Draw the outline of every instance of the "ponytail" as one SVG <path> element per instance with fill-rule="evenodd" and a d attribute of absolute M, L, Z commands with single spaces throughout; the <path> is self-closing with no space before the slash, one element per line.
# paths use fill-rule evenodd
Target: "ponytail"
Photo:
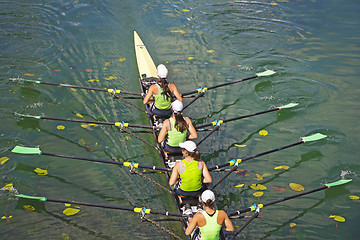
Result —
<path fill-rule="evenodd" d="M 170 99 L 172 98 L 172 94 L 169 88 L 169 84 L 166 79 L 167 78 L 159 78 L 158 82 L 160 87 L 163 89 L 163 90 L 162 94 L 167 98 L 165 99 Z"/>
<path fill-rule="evenodd" d="M 182 133 L 183 131 L 188 129 L 188 127 L 189 127 L 187 123 L 183 117 L 181 113 L 182 112 L 176 112 L 178 113 L 174 113 L 175 118 L 175 122 L 174 126 L 178 131 Z"/>
<path fill-rule="evenodd" d="M 188 152 L 189 156 L 193 158 L 194 158 L 195 161 L 198 161 L 200 158 L 200 153 L 197 149 L 193 152 Z"/>
<path fill-rule="evenodd" d="M 213 201 L 210 199 L 209 199 L 203 204 L 208 207 L 213 208 L 213 205 L 215 201 Z"/>

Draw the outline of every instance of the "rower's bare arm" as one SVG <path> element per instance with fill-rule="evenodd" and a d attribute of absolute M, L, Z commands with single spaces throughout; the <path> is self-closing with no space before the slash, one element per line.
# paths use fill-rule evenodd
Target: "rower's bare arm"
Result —
<path fill-rule="evenodd" d="M 189 130 L 190 134 L 188 137 L 188 139 L 197 139 L 198 137 L 197 132 L 190 119 L 188 118 L 187 117 L 188 121 L 187 122 L 189 126 Z"/>
<path fill-rule="evenodd" d="M 144 98 L 143 103 L 144 104 L 145 104 L 149 103 L 151 96 L 152 98 L 153 92 L 153 85 L 151 86 L 150 87 L 147 93 Z"/>
<path fill-rule="evenodd" d="M 169 185 L 171 186 L 176 184 L 178 180 L 180 168 L 180 163 L 179 161 L 177 162 L 176 163 L 172 171 L 171 177 L 170 177 L 169 181 Z"/>
<path fill-rule="evenodd" d="M 190 235 L 193 231 L 197 225 L 198 219 L 198 214 L 197 212 L 194 216 L 194 218 L 190 221 L 188 226 L 185 231 L 186 236 L 187 235 Z"/>
<path fill-rule="evenodd" d="M 183 102 L 183 99 L 181 95 L 178 91 L 176 86 L 174 84 L 170 84 L 169 89 L 170 87 L 170 91 L 174 94 L 177 99 L 178 100 L 182 102 Z"/>
<path fill-rule="evenodd" d="M 165 120 L 161 130 L 158 136 L 158 141 L 159 143 L 163 142 L 166 138 L 166 135 L 168 131 L 169 127 L 169 120 Z"/>
<path fill-rule="evenodd" d="M 212 182 L 212 178 L 205 163 L 203 162 L 202 161 L 203 167 L 203 174 L 204 180 L 203 178 L 203 183 L 210 183 Z"/>
<path fill-rule="evenodd" d="M 220 210 L 221 217 L 224 217 L 223 228 L 226 231 L 232 232 L 234 231 L 234 227 L 231 221 L 226 213 L 222 210 Z"/>

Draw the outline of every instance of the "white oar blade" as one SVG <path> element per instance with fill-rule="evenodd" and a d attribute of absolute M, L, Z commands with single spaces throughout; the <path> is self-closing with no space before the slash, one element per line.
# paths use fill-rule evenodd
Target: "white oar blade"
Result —
<path fill-rule="evenodd" d="M 315 141 L 326 138 L 327 136 L 328 135 L 324 135 L 320 133 L 316 133 L 316 134 L 306 137 L 303 137 L 301 138 L 303 142 L 308 142 Z"/>
<path fill-rule="evenodd" d="M 11 152 L 15 153 L 24 154 L 34 154 L 41 155 L 41 152 L 39 148 L 37 147 L 28 147 L 20 146 L 16 146 Z"/>
<path fill-rule="evenodd" d="M 298 103 L 290 103 L 286 105 L 284 105 L 279 107 L 279 109 L 283 109 L 295 107 L 296 106 L 300 104 Z"/>
<path fill-rule="evenodd" d="M 275 74 L 276 72 L 272 70 L 268 70 L 260 73 L 257 73 L 258 78 L 259 77 L 264 76 L 269 76 Z"/>

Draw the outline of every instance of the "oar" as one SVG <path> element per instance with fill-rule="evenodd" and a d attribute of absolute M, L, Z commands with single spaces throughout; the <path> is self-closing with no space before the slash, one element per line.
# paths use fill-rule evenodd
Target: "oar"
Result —
<path fill-rule="evenodd" d="M 123 122 L 112 122 L 94 121 L 88 120 L 72 119 L 60 118 L 50 117 L 40 116 L 28 115 L 16 113 L 14 114 L 22 117 L 40 119 L 52 120 L 61 121 L 76 122 L 85 123 L 89 123 L 103 125 L 113 125 L 119 127 L 131 127 L 140 128 L 153 129 L 153 127 L 152 126 L 148 126 L 132 124 L 127 123 Z"/>
<path fill-rule="evenodd" d="M 121 162 L 108 160 L 96 159 L 82 157 L 63 155 L 59 154 L 47 153 L 41 151 L 39 147 L 35 147 L 15 146 L 11 151 L 11 152 L 20 154 L 39 155 L 44 155 L 56 157 L 72 159 L 88 161 L 104 163 L 111 164 L 119 165 L 132 168 L 143 168 L 155 170 L 166 171 L 173 171 L 169 168 L 166 168 L 154 166 L 150 166 L 144 165 L 138 163 L 130 162 Z"/>
<path fill-rule="evenodd" d="M 196 90 L 180 94 L 183 96 L 189 95 L 197 93 L 205 92 L 205 91 L 220 87 L 225 86 L 252 79 L 259 77 L 265 76 L 269 76 L 275 74 L 276 72 L 272 70 L 268 70 L 260 73 L 258 73 L 254 76 L 238 80 L 237 80 L 230 82 L 217 85 L 210 87 L 204 88 L 200 88 Z"/>
<path fill-rule="evenodd" d="M 235 238 L 245 227 L 247 227 L 247 225 L 257 217 L 258 217 L 259 213 L 259 208 L 257 208 L 255 212 L 240 228 L 230 240 L 236 239 Z"/>
<path fill-rule="evenodd" d="M 143 93 L 134 92 L 126 91 L 115 89 L 111 89 L 99 88 L 82 86 L 66 84 L 58 83 L 54 83 L 37 80 L 30 80 L 19 78 L 11 78 L 11 80 L 15 80 L 28 82 L 41 84 L 57 86 L 73 88 L 85 89 L 112 93 L 115 94 L 123 94 L 136 95 L 143 96 Z"/>
<path fill-rule="evenodd" d="M 272 201 L 263 204 L 259 204 L 258 207 L 261 208 L 278 203 L 295 198 L 302 196 L 319 191 L 327 189 L 333 187 L 339 186 L 347 183 L 352 181 L 352 179 L 344 179 L 331 183 L 326 184 L 323 186 L 312 190 L 306 191 L 301 193 L 286 197 L 282 198 Z M 234 216 L 239 215 L 246 212 L 253 211 L 256 209 L 256 206 L 252 205 L 253 206 L 248 207 L 229 214 L 229 216 Z"/>
<path fill-rule="evenodd" d="M 294 107 L 298 105 L 298 103 L 291 103 L 272 109 L 259 112 L 246 115 L 228 119 L 222 120 L 216 120 L 210 123 L 197 125 L 194 127 L 197 129 L 205 127 L 214 126 L 215 126 L 218 124 L 220 124 L 228 122 L 245 118 L 263 114 L 280 110 Z"/>
<path fill-rule="evenodd" d="M 318 133 L 315 134 L 307 137 L 303 137 L 302 136 L 301 141 L 291 144 L 278 148 L 264 152 L 247 157 L 242 159 L 232 160 L 227 163 L 213 167 L 209 168 L 208 170 L 210 171 L 230 165 L 234 165 L 229 172 L 228 172 L 216 183 L 210 188 L 213 189 L 217 186 L 227 177 L 234 171 L 238 168 L 238 163 L 240 163 L 254 158 L 268 154 L 299 145 L 307 142 L 316 141 L 324 138 L 328 136 Z"/>
<path fill-rule="evenodd" d="M 105 208 L 112 209 L 130 211 L 146 214 L 152 213 L 150 214 L 156 214 L 170 216 L 183 217 L 187 217 L 189 216 L 178 213 L 174 213 L 165 211 L 154 211 L 150 209 L 148 209 L 144 207 L 134 207 L 136 208 L 128 207 L 124 207 L 99 204 L 82 202 L 72 201 L 53 199 L 42 197 L 30 196 L 22 194 L 18 194 L 17 197 L 19 197 L 27 199 L 37 200 L 45 202 L 45 201 L 49 202 L 66 203 L 80 205 L 95 207 Z"/>

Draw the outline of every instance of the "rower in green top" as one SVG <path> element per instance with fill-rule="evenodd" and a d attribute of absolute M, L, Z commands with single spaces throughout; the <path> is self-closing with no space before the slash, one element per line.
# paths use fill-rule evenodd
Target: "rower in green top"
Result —
<path fill-rule="evenodd" d="M 188 117 L 182 117 L 183 104 L 180 100 L 175 100 L 171 105 L 172 112 L 172 116 L 168 119 L 164 121 L 163 125 L 158 137 L 158 142 L 161 143 L 163 150 L 171 155 L 177 155 L 182 154 L 182 150 L 179 146 L 179 143 L 185 142 L 187 138 L 188 139 L 194 139 L 198 138 L 196 130 L 193 125 L 191 121 Z"/>
<path fill-rule="evenodd" d="M 181 161 L 177 161 L 173 169 L 171 176 L 169 180 L 169 185 L 173 185 L 177 184 L 175 192 L 179 197 L 194 197 L 199 196 L 205 190 L 205 186 L 201 183 L 211 183 L 212 179 L 205 163 L 200 160 L 200 154 L 197 148 L 195 143 L 191 141 L 187 141 L 179 144 L 182 149 L 182 152 L 185 158 Z"/>
<path fill-rule="evenodd" d="M 182 96 L 178 91 L 175 85 L 171 83 L 169 84 L 167 80 L 168 72 L 167 68 L 162 63 L 157 67 L 158 75 L 158 79 L 157 83 L 150 86 L 147 93 L 144 98 L 143 103 L 145 104 L 149 104 L 155 101 L 155 105 L 152 109 L 152 113 L 157 116 L 162 117 L 168 117 L 172 114 L 171 110 L 171 106 L 172 96 L 174 95 L 178 100 L 182 102 Z"/>
<path fill-rule="evenodd" d="M 222 210 L 218 210 L 214 209 L 215 197 L 214 193 L 209 190 L 205 190 L 201 196 L 201 200 L 204 206 L 204 211 L 196 213 L 193 218 L 190 222 L 185 232 L 186 235 L 190 235 L 197 226 L 200 230 L 200 239 L 203 240 L 218 240 L 221 228 L 227 231 L 234 231 L 234 227 L 231 221 L 226 213 Z M 198 232 L 195 231 L 194 234 L 199 234 Z M 196 235 L 191 238 L 195 239 Z"/>

